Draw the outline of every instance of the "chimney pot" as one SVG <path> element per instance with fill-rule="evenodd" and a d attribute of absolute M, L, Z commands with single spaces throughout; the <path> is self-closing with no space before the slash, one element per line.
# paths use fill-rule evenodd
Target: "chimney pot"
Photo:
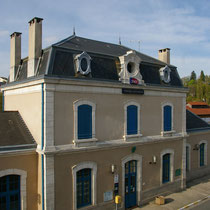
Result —
<path fill-rule="evenodd" d="M 158 52 L 158 59 L 163 62 L 169 64 L 170 64 L 170 48 L 166 48 L 164 49 L 160 49 Z"/>
<path fill-rule="evenodd" d="M 29 21 L 29 51 L 28 62 L 28 66 L 27 77 L 35 76 L 35 71 L 37 66 L 38 60 L 41 55 L 42 49 L 42 18 L 35 17 Z"/>
<path fill-rule="evenodd" d="M 10 72 L 9 81 L 12 82 L 15 80 L 15 75 L 16 77 L 17 70 L 21 62 L 21 33 L 19 32 L 15 32 L 10 35 Z"/>

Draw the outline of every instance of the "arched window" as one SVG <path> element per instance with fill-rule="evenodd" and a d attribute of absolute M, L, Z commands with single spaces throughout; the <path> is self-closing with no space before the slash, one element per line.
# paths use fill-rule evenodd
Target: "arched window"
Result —
<path fill-rule="evenodd" d="M 91 106 L 87 104 L 83 104 L 83 105 L 78 106 L 78 139 L 87 139 L 92 138 L 92 106 Z"/>
<path fill-rule="evenodd" d="M 205 147 L 205 143 L 201 143 L 203 144 L 200 144 L 200 166 L 204 166 L 205 164 L 205 160 L 204 162 L 205 158 L 205 149 L 204 151 Z"/>
<path fill-rule="evenodd" d="M 138 132 L 138 107 L 135 105 L 131 105 L 127 106 L 127 135 L 131 135 L 139 133 Z"/>
<path fill-rule="evenodd" d="M 72 167 L 73 183 L 73 210 L 75 210 L 82 207 L 90 205 L 96 205 L 97 186 L 96 185 L 97 169 L 97 165 L 95 162 L 91 162 L 87 161 L 88 162 L 82 162 Z"/>
<path fill-rule="evenodd" d="M 91 203 L 91 170 L 90 168 L 86 168 L 77 172 L 77 190 L 77 208 L 83 207 L 89 205 L 91 205 L 92 201 Z"/>
<path fill-rule="evenodd" d="M 199 162 L 199 167 L 201 167 L 207 165 L 207 143 L 209 143 L 205 140 L 203 140 L 199 142 L 199 158 L 198 156 Z"/>
<path fill-rule="evenodd" d="M 164 111 L 163 116 L 164 114 L 163 119 L 164 120 L 163 127 L 164 131 L 171 131 L 172 129 L 172 107 L 169 105 L 165 105 L 163 109 L 163 113 Z"/>
<path fill-rule="evenodd" d="M 124 117 L 125 121 L 124 126 L 124 139 L 127 140 L 139 137 L 143 135 L 140 133 L 140 105 L 134 101 L 128 101 L 124 106 Z"/>
<path fill-rule="evenodd" d="M 162 183 L 166 183 L 170 181 L 170 166 L 171 168 L 170 163 L 170 154 L 167 154 L 163 155 L 162 165 L 163 163 L 162 170 Z"/>
<path fill-rule="evenodd" d="M 73 105 L 74 107 L 74 138 L 73 142 L 78 146 L 82 146 L 84 144 L 87 146 L 86 144 L 88 143 L 90 144 L 96 142 L 97 140 L 95 137 L 95 115 L 96 105 L 93 103 L 89 101 L 85 100 L 77 100 L 79 101 L 75 101 Z"/>
<path fill-rule="evenodd" d="M 160 183 L 163 184 L 170 182 L 173 182 L 174 178 L 174 150 L 170 149 L 166 149 L 162 151 L 160 155 L 161 164 L 160 173 Z"/>
<path fill-rule="evenodd" d="M 9 210 L 15 209 L 13 210 L 19 210 L 21 209 L 20 194 L 20 176 L 18 175 L 8 175 L 0 178 L 0 209 Z"/>

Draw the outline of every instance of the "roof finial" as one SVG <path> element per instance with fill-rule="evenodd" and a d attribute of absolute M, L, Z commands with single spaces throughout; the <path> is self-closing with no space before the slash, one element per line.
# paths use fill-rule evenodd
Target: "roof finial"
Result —
<path fill-rule="evenodd" d="M 119 45 L 121 45 L 121 37 L 119 35 Z"/>
<path fill-rule="evenodd" d="M 74 37 L 76 34 L 75 30 L 75 26 L 73 26 L 73 33 Z"/>

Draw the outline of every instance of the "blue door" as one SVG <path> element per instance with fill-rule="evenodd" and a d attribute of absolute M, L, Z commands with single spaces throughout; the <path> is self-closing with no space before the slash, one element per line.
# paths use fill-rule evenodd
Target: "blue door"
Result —
<path fill-rule="evenodd" d="M 1 178 L 0 179 L 0 209 L 3 210 L 20 210 L 20 176 L 16 175 L 9 175 Z"/>
<path fill-rule="evenodd" d="M 136 191 L 136 187 L 137 165 L 137 161 L 135 160 L 134 160 L 127 162 L 125 165 L 125 208 L 129 208 L 135 206 L 136 206 L 137 202 L 136 201 L 136 195 L 137 197 Z"/>
<path fill-rule="evenodd" d="M 163 157 L 163 165 L 162 170 L 163 168 L 162 175 L 162 182 L 165 183 L 169 182 L 170 180 L 170 154 L 165 154 Z"/>

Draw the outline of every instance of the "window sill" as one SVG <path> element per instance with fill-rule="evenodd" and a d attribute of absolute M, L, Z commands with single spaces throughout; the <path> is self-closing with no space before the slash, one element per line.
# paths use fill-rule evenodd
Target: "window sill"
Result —
<path fill-rule="evenodd" d="M 89 139 L 79 139 L 73 140 L 74 145 L 77 147 L 94 146 L 95 146 L 97 141 L 99 140 L 95 138 L 91 138 Z"/>
<path fill-rule="evenodd" d="M 142 134 L 135 134 L 131 135 L 124 135 L 123 137 L 125 141 L 130 141 L 135 140 L 142 136 Z"/>
<path fill-rule="evenodd" d="M 163 131 L 161 132 L 161 136 L 167 137 L 168 136 L 172 136 L 175 132 L 175 130 L 170 130 L 172 131 Z"/>

